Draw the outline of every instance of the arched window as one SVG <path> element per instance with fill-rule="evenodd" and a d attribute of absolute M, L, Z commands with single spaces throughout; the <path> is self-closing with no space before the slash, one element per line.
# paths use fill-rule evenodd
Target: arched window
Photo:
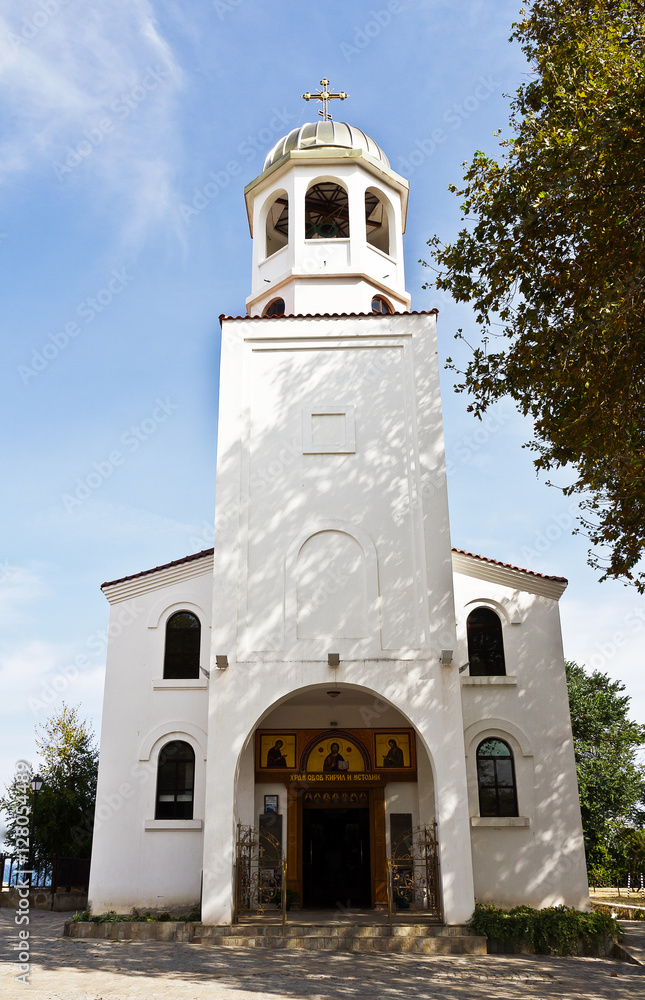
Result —
<path fill-rule="evenodd" d="M 477 773 L 479 797 L 480 816 L 518 816 L 517 798 L 513 755 L 509 746 L 505 741 L 495 738 L 489 738 L 480 743 L 477 752 Z"/>
<path fill-rule="evenodd" d="M 480 607 L 473 610 L 468 617 L 467 622 L 468 657 L 471 676 L 502 676 L 506 674 L 501 621 L 499 617 L 492 609 Z"/>
<path fill-rule="evenodd" d="M 367 189 L 365 197 L 366 240 L 369 245 L 373 246 L 387 254 L 390 253 L 389 221 L 386 206 L 375 190 Z"/>
<path fill-rule="evenodd" d="M 285 303 L 282 298 L 278 298 L 270 302 L 264 310 L 262 314 L 264 316 L 282 316 L 285 312 Z"/>
<path fill-rule="evenodd" d="M 387 299 L 381 295 L 377 295 L 372 298 L 371 307 L 373 313 L 384 314 L 391 314 L 394 312 L 393 308 Z"/>
<path fill-rule="evenodd" d="M 200 646 L 201 628 L 199 619 L 192 613 L 185 611 L 181 611 L 172 615 L 167 622 L 163 676 L 167 679 L 198 679 L 200 674 Z"/>
<path fill-rule="evenodd" d="M 288 197 L 286 192 L 280 192 L 275 198 L 268 212 L 266 220 L 266 257 L 270 256 L 288 244 Z"/>
<path fill-rule="evenodd" d="M 346 190 L 334 182 L 320 182 L 311 186 L 307 192 L 305 199 L 305 233 L 306 239 L 318 239 L 349 238 L 349 215 L 348 196 Z"/>
<path fill-rule="evenodd" d="M 177 740 L 168 743 L 160 750 L 158 761 L 155 819 L 193 819 L 195 754 L 191 746 L 186 742 Z"/>

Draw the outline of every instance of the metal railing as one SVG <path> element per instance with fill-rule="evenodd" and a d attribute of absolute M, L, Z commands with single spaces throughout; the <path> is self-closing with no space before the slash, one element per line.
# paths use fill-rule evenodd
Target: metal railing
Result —
<path fill-rule="evenodd" d="M 261 835 L 256 828 L 238 823 L 237 829 L 234 897 L 235 903 L 233 922 L 237 922 L 244 916 L 254 914 L 263 915 L 271 903 L 281 910 L 283 935 L 286 929 L 288 896 L 286 884 L 287 863 L 282 851 L 281 845 L 270 833 L 263 831 Z"/>
<path fill-rule="evenodd" d="M 89 859 L 68 858 L 56 856 L 49 858 L 35 858 L 33 865 L 33 869 L 29 872 L 29 864 L 24 855 L 0 853 L 0 864 L 1 884 L 3 889 L 11 888 L 29 881 L 29 877 L 31 873 L 31 889 L 59 891 L 62 887 L 67 893 L 74 889 L 86 891 L 89 884 Z"/>
<path fill-rule="evenodd" d="M 391 930 L 395 915 L 399 911 L 412 911 L 423 912 L 424 916 L 434 921 L 440 922 L 442 918 L 437 837 L 437 824 L 416 827 L 393 845 L 387 861 L 387 887 L 388 917 Z"/>

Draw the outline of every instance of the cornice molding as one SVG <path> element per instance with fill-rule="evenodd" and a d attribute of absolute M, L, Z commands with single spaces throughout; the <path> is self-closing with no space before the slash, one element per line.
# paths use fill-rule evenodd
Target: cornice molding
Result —
<path fill-rule="evenodd" d="M 205 575 L 211 575 L 213 570 L 213 552 L 185 563 L 143 573 L 135 577 L 111 584 L 104 584 L 101 588 L 110 604 L 115 604 L 152 591 L 182 583 L 193 578 Z"/>
<path fill-rule="evenodd" d="M 545 597 L 558 601 L 566 588 L 567 582 L 543 577 L 521 569 L 508 566 L 494 564 L 460 552 L 452 551 L 453 572 Z"/>

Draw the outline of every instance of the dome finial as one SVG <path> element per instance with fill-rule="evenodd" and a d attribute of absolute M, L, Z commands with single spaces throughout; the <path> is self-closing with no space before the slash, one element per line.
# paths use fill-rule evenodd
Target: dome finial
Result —
<path fill-rule="evenodd" d="M 323 78 L 320 83 L 322 90 L 316 93 L 307 92 L 300 96 L 307 101 L 312 99 L 321 101 L 324 107 L 318 112 L 324 121 L 331 121 L 332 117 L 328 110 L 328 104 L 329 100 L 337 99 L 344 100 L 349 96 L 346 92 L 332 93 L 329 89 L 330 80 Z"/>

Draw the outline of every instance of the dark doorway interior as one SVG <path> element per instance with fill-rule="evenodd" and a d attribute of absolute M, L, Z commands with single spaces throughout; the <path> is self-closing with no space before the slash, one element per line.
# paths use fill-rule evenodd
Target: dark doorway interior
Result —
<path fill-rule="evenodd" d="M 303 809 L 303 908 L 325 908 L 336 907 L 371 908 L 370 868 L 369 809 L 364 808 Z"/>

